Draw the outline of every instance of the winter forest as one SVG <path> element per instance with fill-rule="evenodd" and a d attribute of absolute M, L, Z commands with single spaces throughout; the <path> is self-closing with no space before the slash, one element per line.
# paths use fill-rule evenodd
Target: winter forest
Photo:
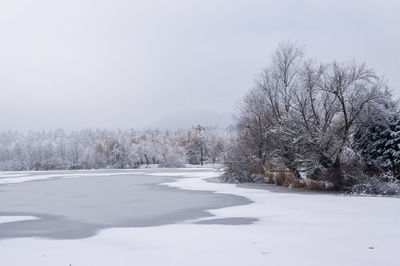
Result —
<path fill-rule="evenodd" d="M 186 130 L 179 130 L 174 132 L 154 130 L 137 131 L 85 130 L 68 133 L 61 129 L 45 132 L 35 132 L 23 133 L 12 131 L 7 131 L 0 133 L 0 169 L 5 170 L 40 170 L 112 168 L 116 169 L 146 167 L 154 164 L 160 167 L 183 167 L 187 164 L 221 163 L 225 161 L 226 151 L 233 136 L 233 129 L 221 129 L 197 126 Z"/>
<path fill-rule="evenodd" d="M 31 170 L 125 168 L 149 167 L 153 165 L 160 167 L 183 167 L 187 164 L 200 165 L 207 163 L 225 164 L 226 170 L 222 178 L 226 182 L 265 182 L 285 186 L 315 190 L 330 190 L 382 194 L 399 194 L 400 164 L 400 117 L 399 106 L 385 80 L 372 69 L 355 61 L 323 63 L 306 57 L 298 45 L 290 43 L 281 43 L 273 55 L 270 64 L 262 71 L 254 86 L 240 102 L 236 115 L 236 125 L 229 128 L 205 127 L 200 126 L 173 131 L 147 130 L 138 131 L 104 130 L 85 130 L 67 133 L 63 130 L 24 133 L 13 131 L 0 132 L 0 170 Z"/>

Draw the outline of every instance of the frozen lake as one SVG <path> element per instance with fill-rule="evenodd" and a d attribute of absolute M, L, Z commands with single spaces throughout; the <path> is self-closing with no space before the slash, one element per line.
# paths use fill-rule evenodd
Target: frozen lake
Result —
<path fill-rule="evenodd" d="M 0 224 L 0 238 L 25 237 L 41 237 L 61 239 L 69 239 L 89 237 L 95 235 L 98 230 L 111 227 L 135 227 L 152 226 L 175 223 L 192 219 L 210 216 L 206 210 L 251 203 L 248 199 L 240 196 L 221 194 L 203 191 L 187 191 L 159 184 L 174 181 L 174 176 L 156 175 L 161 170 L 95 170 L 93 171 L 63 171 L 19 173 L 3 174 L 0 178 L 0 216 L 33 216 L 39 219 Z M 162 170 L 163 173 L 178 173 L 183 170 Z M 195 172 L 200 173 L 205 170 L 189 170 L 185 173 Z"/>
<path fill-rule="evenodd" d="M 146 265 L 352 265 L 399 265 L 398 250 L 400 243 L 400 202 L 399 198 L 379 197 L 360 197 L 332 194 L 310 193 L 300 193 L 267 185 L 255 186 L 224 184 L 208 179 L 221 174 L 213 169 L 194 169 L 108 170 L 84 171 L 19 172 L 0 172 L 0 265 Z"/>

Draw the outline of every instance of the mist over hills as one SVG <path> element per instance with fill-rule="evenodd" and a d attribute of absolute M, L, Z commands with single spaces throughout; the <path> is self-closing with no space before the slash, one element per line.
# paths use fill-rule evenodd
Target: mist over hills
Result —
<path fill-rule="evenodd" d="M 233 114 L 226 112 L 219 112 L 208 110 L 192 110 L 186 111 L 178 112 L 166 115 L 163 117 L 144 126 L 143 128 L 167 130 L 175 130 L 179 129 L 188 128 L 199 125 L 206 126 L 218 127 L 223 128 L 227 127 L 233 124 Z"/>

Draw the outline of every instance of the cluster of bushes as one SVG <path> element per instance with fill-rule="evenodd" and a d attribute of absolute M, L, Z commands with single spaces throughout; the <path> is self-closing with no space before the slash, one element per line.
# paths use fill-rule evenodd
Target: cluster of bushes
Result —
<path fill-rule="evenodd" d="M 237 113 L 237 133 L 229 150 L 227 160 L 227 169 L 222 179 L 231 182 L 267 182 L 279 185 L 312 189 L 362 192 L 369 193 L 393 194 L 398 192 L 400 173 L 400 115 L 398 104 L 394 99 L 386 82 L 364 64 L 359 64 L 353 61 L 347 63 L 335 62 L 324 64 L 305 57 L 302 49 L 294 44 L 282 43 L 273 55 L 271 64 L 263 70 L 254 87 L 242 100 Z"/>

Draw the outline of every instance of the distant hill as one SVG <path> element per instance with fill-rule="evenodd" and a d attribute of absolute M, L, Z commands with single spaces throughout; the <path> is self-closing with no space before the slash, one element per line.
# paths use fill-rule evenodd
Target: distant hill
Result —
<path fill-rule="evenodd" d="M 233 124 L 233 119 L 231 113 L 221 112 L 217 112 L 206 110 L 191 110 L 193 111 L 180 112 L 168 115 L 143 127 L 145 128 L 167 130 L 175 130 L 179 129 L 188 128 L 198 125 L 206 126 L 227 127 Z"/>

